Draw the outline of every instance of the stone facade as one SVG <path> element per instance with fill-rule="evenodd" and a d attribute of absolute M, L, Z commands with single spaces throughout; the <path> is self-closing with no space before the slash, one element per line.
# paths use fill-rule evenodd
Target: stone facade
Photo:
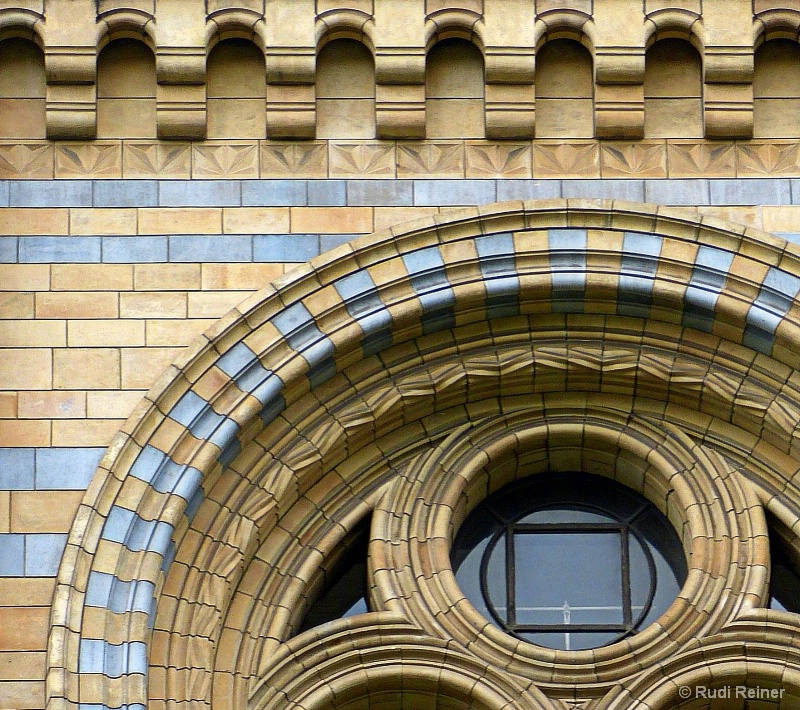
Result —
<path fill-rule="evenodd" d="M 800 565 L 800 3 L 762 0 L 572 0 L 240 0 L 0 0 L 0 707 L 4 710 L 227 710 L 753 708 L 800 708 L 800 616 L 768 609 L 771 543 Z M 455 530 L 478 501 L 510 480 L 547 471 L 580 470 L 617 479 L 654 501 L 682 536 L 690 573 L 681 595 L 658 623 L 622 642 L 591 651 L 556 651 L 519 642 L 487 623 L 456 586 L 447 552 Z M 342 547 L 369 518 L 370 612 L 297 633 Z M 715 704 L 695 692 L 738 686 L 762 694 Z"/>

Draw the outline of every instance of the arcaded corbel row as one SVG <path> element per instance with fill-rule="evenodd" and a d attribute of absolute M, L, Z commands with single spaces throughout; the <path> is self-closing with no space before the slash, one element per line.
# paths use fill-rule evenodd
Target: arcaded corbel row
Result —
<path fill-rule="evenodd" d="M 426 47 L 424 34 L 419 32 L 416 23 L 410 22 L 409 18 L 425 18 L 425 0 L 398 0 L 392 3 L 376 2 L 374 9 L 374 29 L 376 96 L 376 129 L 378 138 L 391 139 L 420 139 L 425 137 L 426 110 L 425 104 Z"/>
<path fill-rule="evenodd" d="M 316 11 L 314 0 L 293 0 L 293 3 L 279 2 L 271 3 L 272 22 L 266 24 L 264 33 L 267 87 L 266 92 L 266 115 L 267 135 L 276 138 L 314 138 L 316 125 L 315 91 L 316 55 L 315 37 Z"/>
<path fill-rule="evenodd" d="M 644 135 L 644 87 L 645 57 L 644 47 L 608 45 L 597 47 L 595 54 L 595 130 L 598 138 L 642 139 Z"/>
<path fill-rule="evenodd" d="M 47 136 L 52 139 L 73 138 L 81 139 L 94 137 L 96 130 L 96 109 L 97 103 L 96 76 L 97 42 L 96 7 L 93 0 L 75 0 L 71 3 L 54 3 L 48 6 L 46 19 L 42 26 L 42 36 L 45 54 Z"/>

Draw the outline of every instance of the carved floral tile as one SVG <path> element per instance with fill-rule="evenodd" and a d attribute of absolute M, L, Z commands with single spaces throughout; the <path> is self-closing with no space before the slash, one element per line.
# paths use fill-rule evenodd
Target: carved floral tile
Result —
<path fill-rule="evenodd" d="M 682 142 L 668 142 L 667 147 L 668 171 L 670 178 L 680 178 L 711 177 L 715 178 L 734 177 L 736 172 L 735 163 L 735 148 L 733 142 L 704 142 L 698 141 Z"/>
<path fill-rule="evenodd" d="M 260 173 L 262 178 L 328 178 L 327 144 L 323 142 L 281 142 L 261 141 L 261 166 Z"/>
<path fill-rule="evenodd" d="M 648 178 L 663 178 L 667 176 L 667 161 L 666 146 L 663 141 L 643 142 L 622 142 L 609 142 L 601 145 L 601 170 L 603 178 L 623 178 L 627 177 Z"/>
<path fill-rule="evenodd" d="M 35 179 L 52 179 L 54 175 L 54 145 L 45 143 L 15 143 L 11 144 L 0 144 L 0 179 L 18 179 L 22 178 Z"/>
<path fill-rule="evenodd" d="M 188 179 L 191 175 L 191 148 L 189 143 L 166 142 L 136 143 L 126 142 L 123 147 L 123 172 L 125 178 L 159 178 Z"/>
<path fill-rule="evenodd" d="M 407 142 L 398 143 L 397 150 L 397 178 L 419 177 L 438 178 L 464 178 L 464 142 L 458 142 Z"/>
<path fill-rule="evenodd" d="M 122 142 L 87 142 L 85 143 L 60 143 L 55 145 L 55 178 L 104 178 L 113 179 L 122 177 Z"/>
<path fill-rule="evenodd" d="M 737 177 L 754 176 L 800 176 L 800 145 L 796 141 L 780 142 L 744 142 L 736 144 Z"/>
<path fill-rule="evenodd" d="M 258 178 L 259 174 L 258 159 L 258 145 L 256 141 L 250 142 L 236 142 L 216 144 L 208 143 L 197 143 L 192 146 L 192 178 Z"/>
<path fill-rule="evenodd" d="M 558 178 L 596 178 L 600 176 L 599 159 L 599 150 L 597 142 L 574 142 L 570 143 L 560 142 L 535 142 L 533 146 L 533 175 L 537 178 L 549 177 Z"/>
<path fill-rule="evenodd" d="M 393 142 L 381 143 L 336 143 L 330 142 L 329 149 L 330 177 L 394 178 L 396 174 L 395 146 Z"/>
<path fill-rule="evenodd" d="M 466 178 L 532 178 L 532 149 L 530 143 L 480 143 L 480 144 L 466 144 Z"/>

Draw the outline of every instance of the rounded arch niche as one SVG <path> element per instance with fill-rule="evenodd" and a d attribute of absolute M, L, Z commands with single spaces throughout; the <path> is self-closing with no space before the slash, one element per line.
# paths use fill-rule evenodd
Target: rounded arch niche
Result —
<path fill-rule="evenodd" d="M 60 569 L 48 655 L 48 708 L 209 706 L 235 709 L 396 707 L 407 697 L 431 707 L 556 708 L 564 700 L 633 708 L 651 686 L 635 679 L 668 662 L 674 670 L 700 643 L 712 645 L 744 618 L 761 630 L 740 639 L 742 674 L 762 649 L 800 632 L 796 614 L 768 612 L 769 554 L 764 508 L 796 531 L 800 517 L 800 302 L 800 248 L 750 229 L 701 217 L 690 211 L 619 202 L 559 201 L 499 204 L 401 226 L 339 247 L 266 287 L 219 321 L 152 389 L 110 447 L 79 510 Z M 690 573 L 678 599 L 658 621 L 633 638 L 591 651 L 558 651 L 520 642 L 491 627 L 460 593 L 448 564 L 449 542 L 470 508 L 504 483 L 545 470 L 573 470 L 613 477 L 645 495 L 670 518 L 686 548 Z M 329 556 L 354 528 L 371 515 L 368 572 L 372 612 L 297 633 Z M 794 656 L 786 656 L 787 672 L 797 673 Z"/>

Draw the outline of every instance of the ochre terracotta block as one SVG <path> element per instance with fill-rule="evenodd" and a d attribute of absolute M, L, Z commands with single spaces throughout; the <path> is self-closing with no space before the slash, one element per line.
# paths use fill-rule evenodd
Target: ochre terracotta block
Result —
<path fill-rule="evenodd" d="M 129 319 L 113 320 L 101 320 L 71 320 L 68 324 L 68 342 L 70 347 L 120 347 L 141 346 L 145 345 L 145 321 Z"/>
<path fill-rule="evenodd" d="M 11 497 L 11 532 L 24 533 L 61 533 L 69 531 L 79 504 L 84 495 L 84 491 L 13 491 Z"/>
<path fill-rule="evenodd" d="M 140 208 L 139 215 L 138 234 L 220 234 L 222 229 L 221 208 Z"/>
<path fill-rule="evenodd" d="M 45 706 L 45 682 L 36 680 L 38 681 L 0 681 L 0 701 L 4 706 L 18 710 L 35 710 Z"/>
<path fill-rule="evenodd" d="M 41 318 L 115 318 L 119 316 L 118 294 L 114 292 L 97 292 L 93 291 L 81 292 L 63 291 L 65 292 L 49 292 L 36 294 L 36 317 Z"/>
<path fill-rule="evenodd" d="M 125 419 L 130 415 L 134 408 L 140 401 L 144 393 L 140 391 L 123 391 L 118 392 L 104 391 L 87 392 L 87 417 L 93 419 Z"/>
<path fill-rule="evenodd" d="M 66 322 L 57 320 L 49 321 L 41 321 L 21 320 L 3 323 L 0 333 L 0 347 L 57 347 L 66 345 Z"/>
<path fill-rule="evenodd" d="M 0 607 L 0 647 L 9 650 L 38 651 L 46 649 L 49 615 L 49 609 L 45 607 Z"/>
<path fill-rule="evenodd" d="M 34 319 L 34 294 L 30 293 L 0 293 L 0 318 L 5 319 Z M 6 322 L 6 326 L 11 327 L 12 324 Z"/>
<path fill-rule="evenodd" d="M 72 208 L 70 212 L 70 234 L 83 235 L 132 235 L 137 233 L 137 217 L 135 209 L 89 208 Z"/>
<path fill-rule="evenodd" d="M 201 270 L 199 264 L 136 264 L 134 268 L 134 289 L 138 291 L 165 291 L 174 290 L 178 291 L 197 290 L 201 289 Z"/>
<path fill-rule="evenodd" d="M 223 231 L 227 234 L 256 234 L 285 233 L 289 231 L 289 207 L 245 207 L 241 208 L 223 208 Z"/>
<path fill-rule="evenodd" d="M 25 419 L 49 419 L 72 418 L 85 418 L 87 414 L 86 405 L 86 392 L 60 392 L 24 391 L 19 393 L 18 406 L 18 417 Z"/>
<path fill-rule="evenodd" d="M 12 419 L 17 417 L 18 409 L 18 394 L 15 392 L 5 392 L 0 394 L 0 418 L 4 418 Z"/>
<path fill-rule="evenodd" d="M 89 419 L 81 421 L 73 420 L 59 420 L 53 422 L 52 431 L 52 445 L 60 447 L 104 447 L 108 446 L 124 422 L 123 418 L 117 419 Z"/>
<path fill-rule="evenodd" d="M 0 420 L 0 447 L 47 447 L 52 445 L 51 432 L 51 422 L 47 420 Z"/>
<path fill-rule="evenodd" d="M 256 290 L 264 287 L 283 274 L 285 269 L 283 264 L 267 263 L 263 264 L 202 264 L 202 290 L 236 290 L 251 289 Z"/>
<path fill-rule="evenodd" d="M 50 289 L 50 266 L 46 264 L 0 264 L 0 291 L 45 291 Z"/>
<path fill-rule="evenodd" d="M 0 390 L 43 390 L 50 389 L 52 382 L 52 359 L 51 350 L 42 348 L 32 349 L 17 349 L 9 348 L 0 350 Z"/>
<path fill-rule="evenodd" d="M 110 348 L 72 348 L 53 350 L 53 385 L 55 389 L 117 389 L 120 385 L 120 373 L 119 350 Z"/>
<path fill-rule="evenodd" d="M 218 318 L 225 314 L 247 297 L 251 293 L 246 291 L 202 291 L 188 294 L 188 315 L 189 319 L 200 318 Z"/>
<path fill-rule="evenodd" d="M 370 233 L 373 227 L 372 209 L 364 207 L 298 207 L 290 209 L 291 219 L 291 233 L 321 233 L 325 234 L 346 233 Z"/>
<path fill-rule="evenodd" d="M 0 208 L 0 234 L 9 235 L 68 235 L 69 215 L 69 210 L 62 208 Z"/>
<path fill-rule="evenodd" d="M 54 264 L 50 266 L 51 274 L 51 291 L 125 291 L 133 289 L 133 266 L 125 264 Z"/>
<path fill-rule="evenodd" d="M 121 387 L 128 389 L 149 389 L 161 373 L 176 359 L 182 348 L 166 347 L 159 347 L 155 344 L 145 348 L 127 348 L 121 350 Z M 171 326 L 179 331 L 185 329 L 169 322 L 163 322 L 167 327 Z M 182 321 L 181 324 L 192 324 L 192 321 Z"/>
<path fill-rule="evenodd" d="M 120 294 L 120 318 L 187 318 L 187 294 L 182 292 L 141 291 L 137 292 Z"/>

